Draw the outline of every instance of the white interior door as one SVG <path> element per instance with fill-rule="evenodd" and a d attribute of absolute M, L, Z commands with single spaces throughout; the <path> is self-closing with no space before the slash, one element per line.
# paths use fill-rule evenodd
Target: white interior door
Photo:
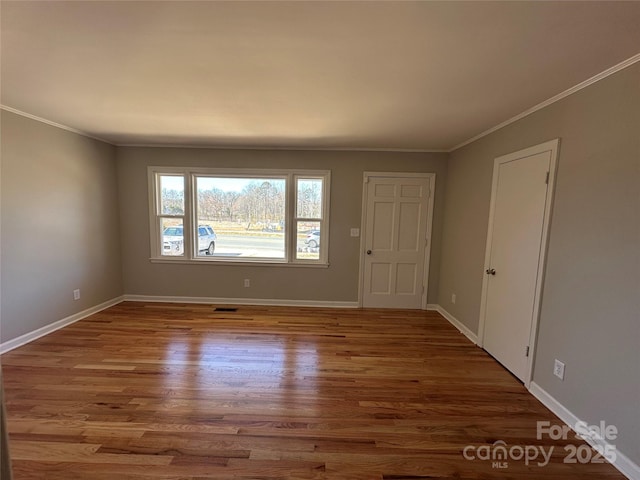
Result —
<path fill-rule="evenodd" d="M 423 293 L 425 282 L 425 254 L 427 242 L 427 227 L 430 192 L 430 178 L 415 176 L 402 177 L 368 176 L 365 185 L 365 218 L 363 291 L 362 302 L 364 307 L 417 309 L 422 307 Z"/>
<path fill-rule="evenodd" d="M 526 381 L 530 364 L 529 359 L 535 334 L 542 272 L 542 264 L 550 199 L 548 177 L 556 151 L 545 147 L 538 151 L 534 148 L 498 158 L 494 167 L 494 184 L 487 253 L 482 341 L 482 347 L 521 380 Z"/>

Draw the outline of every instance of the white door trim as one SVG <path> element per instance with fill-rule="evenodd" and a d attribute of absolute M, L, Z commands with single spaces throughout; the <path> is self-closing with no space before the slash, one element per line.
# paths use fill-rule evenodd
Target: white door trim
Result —
<path fill-rule="evenodd" d="M 524 385 L 528 388 L 531 382 L 536 349 L 539 314 L 546 261 L 546 254 L 548 242 L 548 236 L 555 182 L 559 144 L 559 138 L 547 142 L 495 158 L 494 163 L 492 186 L 484 266 L 478 336 L 478 345 L 483 348 L 486 313 L 486 308 L 488 285 L 488 276 L 484 274 L 484 270 L 490 268 L 490 261 L 496 198 L 498 182 L 499 165 L 518 159 L 546 152 L 551 152 L 547 193 L 546 193 L 541 245 L 538 263 L 537 278 L 535 290 L 532 321 L 529 339 L 529 353 L 524 381 Z"/>
<path fill-rule="evenodd" d="M 363 308 L 364 284 L 364 271 L 366 235 L 367 202 L 369 178 L 374 177 L 403 178 L 425 178 L 429 180 L 429 193 L 427 209 L 426 234 L 427 244 L 425 248 L 425 256 L 422 301 L 422 309 L 426 311 L 427 307 L 428 284 L 430 259 L 432 240 L 432 231 L 436 173 L 402 172 L 377 172 L 365 171 L 363 174 L 363 187 L 362 202 L 360 248 L 359 275 L 358 302 L 359 307 Z"/>

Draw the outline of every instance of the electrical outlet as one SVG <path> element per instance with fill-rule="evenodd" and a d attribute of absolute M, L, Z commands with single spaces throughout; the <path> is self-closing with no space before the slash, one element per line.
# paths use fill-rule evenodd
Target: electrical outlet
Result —
<path fill-rule="evenodd" d="M 454 304 L 456 303 L 456 295 L 457 294 L 453 293 L 451 295 L 451 303 Z"/>
<path fill-rule="evenodd" d="M 73 296 L 74 300 L 79 300 L 80 298 L 80 289 L 75 289 L 73 292 Z"/>
<path fill-rule="evenodd" d="M 565 379 L 564 378 L 565 363 L 564 365 L 564 363 L 556 359 L 554 365 L 553 374 L 561 380 Z"/>
<path fill-rule="evenodd" d="M 250 287 L 250 279 L 244 279 L 244 287 Z"/>

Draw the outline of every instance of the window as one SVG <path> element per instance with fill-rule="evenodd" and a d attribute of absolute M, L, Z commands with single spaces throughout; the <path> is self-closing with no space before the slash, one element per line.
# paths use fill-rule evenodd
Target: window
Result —
<path fill-rule="evenodd" d="M 326 171 L 254 171 L 203 169 L 186 169 L 149 167 L 150 205 L 151 256 L 153 260 L 191 262 L 248 262 L 327 265 L 328 257 L 328 197 L 330 173 Z"/>
<path fill-rule="evenodd" d="M 158 198 L 159 221 L 161 229 L 164 233 L 162 240 L 162 254 L 170 256 L 184 256 L 184 240 L 183 227 L 185 212 L 185 195 L 184 176 L 180 175 L 162 175 L 158 177 L 158 189 L 159 193 Z"/>
<path fill-rule="evenodd" d="M 217 247 L 218 256 L 240 258 L 286 259 L 285 237 L 286 213 L 286 176 L 260 177 L 235 177 L 200 174 L 195 174 L 195 210 L 198 227 L 210 226 L 221 239 Z M 198 257 L 208 253 L 199 242 Z"/>
<path fill-rule="evenodd" d="M 323 185 L 324 181 L 322 177 L 310 177 L 296 176 L 296 212 L 295 216 L 296 244 L 296 259 L 319 260 L 321 247 L 321 235 L 323 220 Z"/>

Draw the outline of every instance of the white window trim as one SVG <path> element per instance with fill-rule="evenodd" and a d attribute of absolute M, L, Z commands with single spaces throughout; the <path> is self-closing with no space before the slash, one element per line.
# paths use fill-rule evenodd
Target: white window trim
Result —
<path fill-rule="evenodd" d="M 329 266 L 329 225 L 331 172 L 327 170 L 269 169 L 236 169 L 169 167 L 149 166 L 148 171 L 148 179 L 150 242 L 150 262 L 155 263 L 236 265 L 292 266 L 297 267 L 318 267 L 325 268 Z M 195 255 L 197 238 L 192 234 L 193 226 L 197 223 L 196 214 L 196 205 L 195 178 L 200 175 L 237 177 L 246 178 L 286 178 L 285 219 L 286 224 L 285 247 L 285 259 L 277 259 L 261 257 L 250 258 L 208 257 Z M 296 223 L 297 178 L 323 178 L 322 207 L 322 219 L 309 219 L 309 221 L 320 221 L 320 259 L 296 259 L 297 248 Z M 170 256 L 162 255 L 162 248 L 160 219 L 172 216 L 159 213 L 159 175 L 183 175 L 185 182 L 185 205 L 183 221 L 184 243 L 184 256 Z"/>

